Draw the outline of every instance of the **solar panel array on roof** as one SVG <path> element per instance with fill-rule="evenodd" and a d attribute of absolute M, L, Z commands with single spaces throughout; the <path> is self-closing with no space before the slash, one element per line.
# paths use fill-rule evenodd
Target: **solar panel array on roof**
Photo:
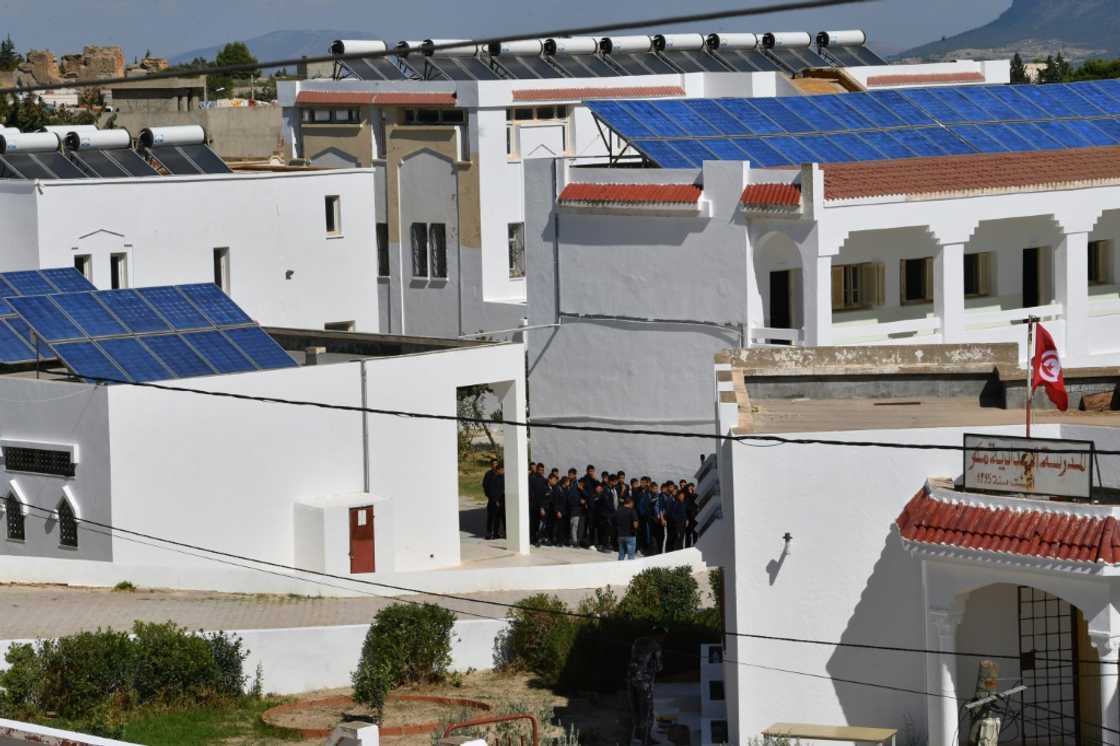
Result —
<path fill-rule="evenodd" d="M 11 152 L 0 155 L 0 178 L 29 179 L 45 179 L 43 180 L 85 178 L 87 175 L 59 152 Z"/>
<path fill-rule="evenodd" d="M 37 360 L 29 340 L 36 339 L 41 345 L 39 358 L 58 358 L 78 377 L 91 382 L 108 381 L 141 382 L 227 373 L 296 367 L 294 360 L 235 303 L 213 284 L 201 284 L 98 291 L 75 270 L 46 270 L 0 274 L 0 293 L 7 294 L 5 315 L 0 316 L 0 362 L 12 364 Z"/>
<path fill-rule="evenodd" d="M 951 155 L 1120 145 L 1120 79 L 1066 84 L 922 88 L 798 97 L 588 102 L 593 115 L 653 163 L 666 168 L 697 168 L 706 160 L 748 160 L 760 167 L 794 166 L 810 162 L 827 163 Z"/>
<path fill-rule="evenodd" d="M 157 172 L 132 149 L 89 149 L 68 152 L 69 157 L 78 167 L 94 177 L 109 178 L 122 178 L 132 176 L 156 176 Z"/>
<path fill-rule="evenodd" d="M 150 155 L 157 161 L 172 175 L 188 175 L 233 173 L 227 164 L 206 144 L 185 144 L 181 145 L 163 145 L 147 148 Z"/>

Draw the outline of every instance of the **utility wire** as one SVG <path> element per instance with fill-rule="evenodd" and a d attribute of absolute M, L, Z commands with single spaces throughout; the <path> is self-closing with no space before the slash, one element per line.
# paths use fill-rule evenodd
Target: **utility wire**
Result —
<path fill-rule="evenodd" d="M 659 25 L 664 26 L 837 6 L 866 3 L 873 0 L 800 0 L 752 7 L 743 7 L 726 10 L 605 23 L 515 34 L 476 40 L 458 40 L 426 46 L 425 50 L 434 52 L 492 43 L 504 43 L 529 39 L 578 36 Z M 267 60 L 250 63 L 215 65 L 192 69 L 156 72 L 138 78 L 129 76 L 95 79 L 73 80 L 55 84 L 40 84 L 0 88 L 0 94 L 22 93 L 80 87 L 101 87 L 118 83 L 178 78 L 253 72 L 265 68 L 273 68 L 356 59 L 373 59 L 402 54 L 400 50 L 390 48 L 385 51 L 376 51 Z M 408 53 L 416 53 L 422 50 L 409 49 Z"/>
<path fill-rule="evenodd" d="M 855 441 L 820 438 L 790 438 L 778 435 L 726 435 L 680 431 L 586 425 L 577 425 L 549 422 L 532 422 L 508 419 L 491 419 L 442 414 L 338 404 L 203 389 L 150 382 L 138 382 L 105 377 L 82 376 L 86 380 L 101 384 L 119 384 L 165 391 L 264 403 L 309 407 L 321 409 L 407 418 L 581 432 L 666 437 L 735 442 L 745 444 L 756 442 L 777 445 L 821 445 L 826 446 L 934 451 L 1006 453 L 1010 451 L 1034 454 L 1120 456 L 1120 450 L 1070 450 L 1054 451 L 1038 448 L 971 447 L 949 444 L 927 444 L 875 441 Z"/>

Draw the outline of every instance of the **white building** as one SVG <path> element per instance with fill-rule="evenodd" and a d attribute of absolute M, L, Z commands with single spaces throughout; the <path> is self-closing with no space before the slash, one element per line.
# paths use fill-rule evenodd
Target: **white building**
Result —
<path fill-rule="evenodd" d="M 1012 700 L 1004 738 L 1025 742 L 1084 743 L 1110 739 L 1120 720 L 1116 675 L 1118 619 L 1115 487 L 1120 486 L 1120 460 L 1098 455 L 1092 493 L 1101 503 L 985 493 L 962 487 L 962 452 L 795 444 L 766 448 L 726 441 L 719 452 L 727 593 L 725 676 L 731 743 L 743 743 L 776 722 L 898 728 L 900 741 L 946 745 L 966 741 L 970 721 L 958 711 L 975 693 L 979 660 L 986 658 L 998 663 L 1000 691 L 1024 682 L 1028 691 Z M 761 365 L 751 351 L 733 352 L 722 367 L 720 407 L 725 434 L 781 434 L 786 438 L 960 446 L 964 432 L 1021 437 L 1023 411 L 980 408 L 977 398 L 985 383 L 982 349 L 973 348 L 876 347 L 863 352 L 853 348 L 771 356 Z M 1050 413 L 1034 425 L 1034 437 L 1092 441 L 1098 451 L 1120 448 L 1117 416 Z M 1095 386 L 1114 384 L 1115 377 L 1101 376 Z M 814 399 L 793 401 L 794 391 Z M 811 644 L 764 637 L 817 641 Z"/>
<path fill-rule="evenodd" d="M 367 207 L 374 198 L 374 179 L 368 168 L 343 171 L 215 174 L 184 176 L 20 180 L 0 180 L 0 225 L 7 240 L 0 255 L 0 270 L 75 266 L 101 289 L 214 281 L 266 325 L 309 328 L 376 329 L 378 325 L 377 285 L 372 280 L 375 273 L 374 230 Z"/>
<path fill-rule="evenodd" d="M 613 153 L 585 102 L 601 99 L 681 99 L 727 96 L 795 96 L 807 91 L 833 91 L 938 83 L 1006 83 L 1007 62 L 962 62 L 917 66 L 888 66 L 866 47 L 863 32 L 832 32 L 832 47 L 815 46 L 809 34 L 675 34 L 634 37 L 528 40 L 498 47 L 435 49 L 432 42 L 335 42 L 334 53 L 393 51 L 392 58 L 344 60 L 337 65 L 342 79 L 280 82 L 277 99 L 284 108 L 284 134 L 288 156 L 326 167 L 372 167 L 375 174 L 374 214 L 378 232 L 380 332 L 449 336 L 513 329 L 528 315 L 526 278 L 544 269 L 525 260 L 524 245 L 534 237 L 527 228 L 522 169 L 527 162 L 561 160 L 574 164 L 603 163 L 617 156 L 618 138 L 613 139 Z M 802 69 L 818 67 L 816 76 L 801 76 Z"/>

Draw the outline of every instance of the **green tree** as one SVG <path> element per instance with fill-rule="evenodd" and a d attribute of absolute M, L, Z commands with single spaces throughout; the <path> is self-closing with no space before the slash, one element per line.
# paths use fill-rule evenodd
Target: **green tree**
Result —
<path fill-rule="evenodd" d="M 259 68 L 228 74 L 209 75 L 209 86 L 213 95 L 220 97 L 228 97 L 232 95 L 233 85 L 247 82 L 251 78 L 260 76 Z M 258 61 L 244 42 L 237 41 L 228 43 L 224 46 L 215 58 L 214 64 L 218 66 L 235 65 L 255 65 Z"/>
<path fill-rule="evenodd" d="M 1022 58 L 1017 51 L 1013 57 L 1010 64 L 1010 82 L 1013 84 L 1023 84 L 1031 82 Z"/>
<path fill-rule="evenodd" d="M 0 44 L 0 70 L 9 71 L 14 70 L 22 61 L 22 57 L 17 53 L 15 45 L 9 33 Z"/>
<path fill-rule="evenodd" d="M 1044 67 L 1039 71 L 1039 83 L 1058 83 L 1065 82 L 1072 79 L 1073 75 L 1072 67 L 1060 52 L 1055 56 L 1047 56 Z"/>

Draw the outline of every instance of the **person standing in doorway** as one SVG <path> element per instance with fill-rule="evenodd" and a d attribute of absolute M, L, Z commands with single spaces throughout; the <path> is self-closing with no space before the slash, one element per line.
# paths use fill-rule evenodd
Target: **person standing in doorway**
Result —
<path fill-rule="evenodd" d="M 618 560 L 635 559 L 636 553 L 636 537 L 635 533 L 639 524 L 638 517 L 631 498 L 628 494 L 623 500 L 623 505 L 614 513 L 614 528 L 617 536 L 618 550 Z"/>
<path fill-rule="evenodd" d="M 502 539 L 506 538 L 506 498 L 504 486 L 505 482 L 504 464 L 498 463 L 496 478 L 494 483 L 497 496 L 496 519 L 496 538 Z"/>
<path fill-rule="evenodd" d="M 491 467 L 484 476 L 482 484 L 486 502 L 486 527 L 485 536 L 487 540 L 496 538 L 498 523 L 498 507 L 500 499 L 500 494 L 498 486 L 498 477 L 501 466 L 497 460 L 491 460 Z M 501 491 L 504 492 L 504 479 Z"/>

